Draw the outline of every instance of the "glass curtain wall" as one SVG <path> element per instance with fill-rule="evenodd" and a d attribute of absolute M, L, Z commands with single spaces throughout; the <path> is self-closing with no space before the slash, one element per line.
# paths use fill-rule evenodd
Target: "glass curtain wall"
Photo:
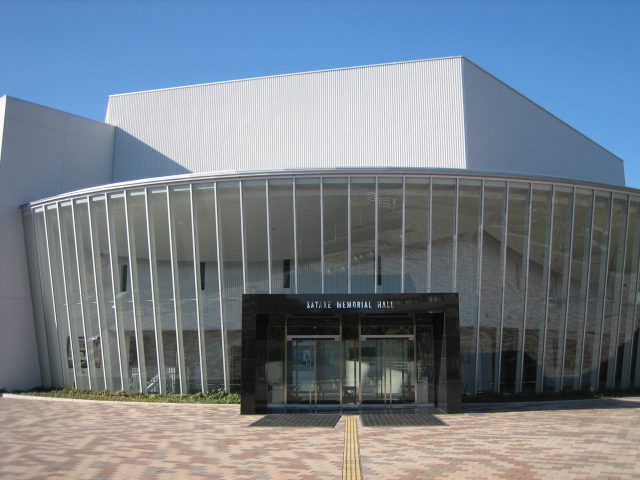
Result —
<path fill-rule="evenodd" d="M 402 292 L 407 286 L 403 284 L 403 271 L 405 267 L 403 263 L 404 199 L 402 178 L 387 178 L 381 177 L 378 181 L 378 221 L 377 236 L 378 246 L 376 280 L 376 293 L 389 293 Z"/>
<path fill-rule="evenodd" d="M 457 290 L 459 294 L 460 328 L 460 349 L 462 394 L 472 393 L 475 384 L 476 358 L 476 340 L 478 303 L 479 299 L 480 235 L 482 224 L 482 181 L 460 179 L 458 187 L 457 248 Z"/>
<path fill-rule="evenodd" d="M 23 211 L 44 381 L 53 385 L 129 391 L 183 393 L 219 389 L 236 390 L 240 382 L 241 338 L 241 301 L 243 293 L 346 293 L 459 292 L 460 301 L 462 393 L 589 389 L 640 384 L 639 327 L 640 197 L 625 193 L 548 183 L 445 176 L 386 175 L 263 177 L 135 187 L 54 201 Z"/>

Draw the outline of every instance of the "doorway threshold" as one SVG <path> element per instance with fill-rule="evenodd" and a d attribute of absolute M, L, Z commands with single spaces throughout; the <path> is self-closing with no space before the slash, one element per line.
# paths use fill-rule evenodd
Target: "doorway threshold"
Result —
<path fill-rule="evenodd" d="M 373 404 L 369 405 L 345 405 L 341 406 L 337 405 L 270 405 L 267 409 L 267 414 L 329 414 L 352 415 L 372 414 L 373 415 L 391 415 L 404 414 L 423 415 L 444 414 L 445 412 L 440 408 L 432 406 L 398 405 L 388 405 Z"/>

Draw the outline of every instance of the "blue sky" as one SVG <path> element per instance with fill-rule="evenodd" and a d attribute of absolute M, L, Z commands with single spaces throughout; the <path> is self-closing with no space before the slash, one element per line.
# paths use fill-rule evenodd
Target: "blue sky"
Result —
<path fill-rule="evenodd" d="M 640 0 L 579 0 L 535 1 L 531 0 L 363 1 L 197 1 L 1 0 L 0 5 L 0 93 L 99 120 L 105 117 L 108 95 L 129 92 L 270 75 L 449 56 L 465 56 L 624 160 L 628 185 L 640 189 Z"/>

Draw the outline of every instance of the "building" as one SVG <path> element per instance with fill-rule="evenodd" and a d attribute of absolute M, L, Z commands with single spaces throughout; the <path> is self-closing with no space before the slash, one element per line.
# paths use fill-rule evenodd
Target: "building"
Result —
<path fill-rule="evenodd" d="M 177 392 L 239 389 L 243 377 L 260 405 L 401 403 L 444 405 L 444 391 L 468 394 L 640 386 L 638 279 L 640 255 L 640 191 L 624 187 L 624 162 L 466 59 L 458 57 L 268 77 L 111 96 L 104 124 L 7 97 L 1 98 L 0 216 L 0 311 L 0 387 L 11 389 L 39 385 L 150 392 Z"/>

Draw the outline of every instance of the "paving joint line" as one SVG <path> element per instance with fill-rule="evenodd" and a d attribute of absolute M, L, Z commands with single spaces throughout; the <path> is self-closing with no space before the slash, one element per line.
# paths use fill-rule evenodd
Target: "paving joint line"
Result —
<path fill-rule="evenodd" d="M 363 480 L 361 465 L 358 436 L 357 421 L 357 416 L 345 416 L 345 427 L 344 450 L 342 480 Z"/>

